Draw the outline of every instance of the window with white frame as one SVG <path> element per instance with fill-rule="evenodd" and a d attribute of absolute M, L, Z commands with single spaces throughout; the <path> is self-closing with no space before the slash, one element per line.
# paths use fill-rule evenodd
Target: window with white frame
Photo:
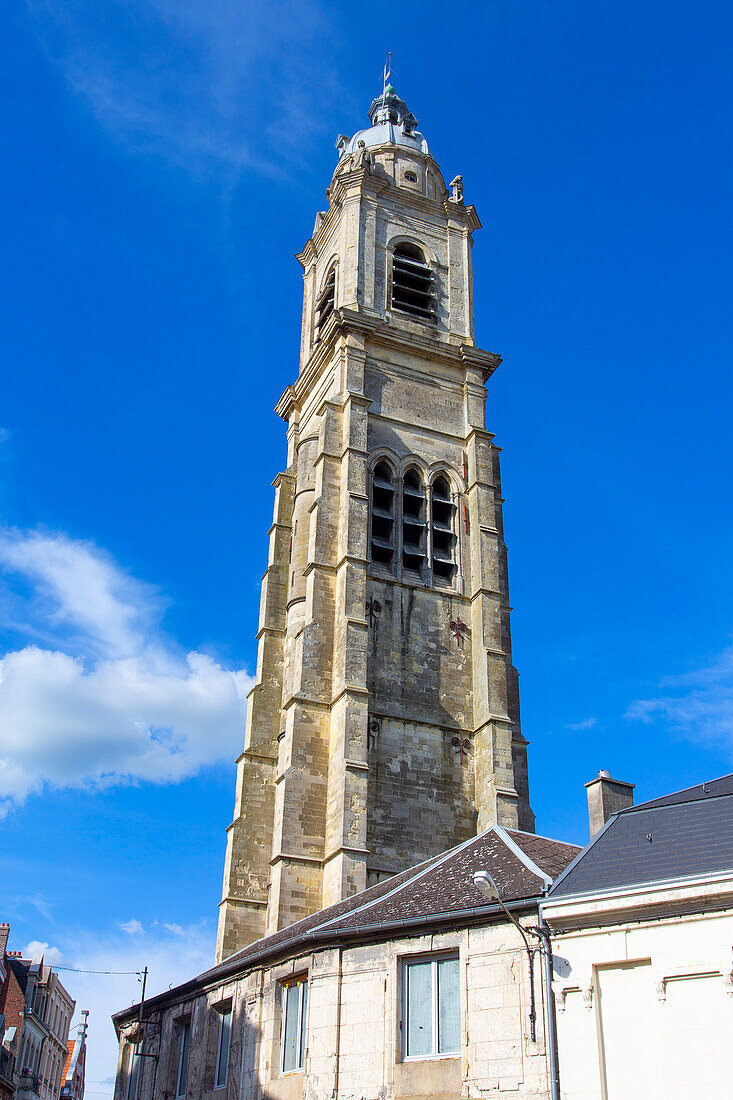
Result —
<path fill-rule="evenodd" d="M 231 1004 L 217 1009 L 218 1023 L 218 1032 L 215 1077 L 214 1089 L 225 1087 L 227 1082 L 231 1029 Z"/>
<path fill-rule="evenodd" d="M 405 1059 L 438 1057 L 459 1054 L 461 1049 L 460 1016 L 459 961 L 457 954 L 409 959 L 403 961 L 403 1055 Z"/>
<path fill-rule="evenodd" d="M 180 1021 L 178 1030 L 179 1048 L 175 1097 L 177 1098 L 184 1097 L 187 1089 L 187 1082 L 190 1036 L 190 1019 L 187 1018 Z"/>
<path fill-rule="evenodd" d="M 305 1052 L 308 982 L 305 974 L 282 983 L 282 1028 L 281 1073 L 285 1074 L 303 1069 Z"/>

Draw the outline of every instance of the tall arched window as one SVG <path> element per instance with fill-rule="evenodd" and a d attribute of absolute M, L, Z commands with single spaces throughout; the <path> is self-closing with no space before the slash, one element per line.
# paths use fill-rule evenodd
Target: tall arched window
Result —
<path fill-rule="evenodd" d="M 432 483 L 431 492 L 432 569 L 434 577 L 450 580 L 454 578 L 456 571 L 456 549 L 457 537 L 455 531 L 455 521 L 456 507 L 452 499 L 449 480 L 443 475 L 438 475 Z"/>
<path fill-rule="evenodd" d="M 433 321 L 437 319 L 434 275 L 420 248 L 411 244 L 400 244 L 394 249 L 392 277 L 392 307 L 400 311 L 422 320 Z"/>
<path fill-rule="evenodd" d="M 323 288 L 316 302 L 316 340 L 319 339 L 323 328 L 326 322 L 334 310 L 335 300 L 336 268 L 334 267 L 329 273 Z"/>
<path fill-rule="evenodd" d="M 388 462 L 381 460 L 374 468 L 372 483 L 371 550 L 372 561 L 392 567 L 394 563 L 394 536 L 395 496 L 394 474 Z"/>
<path fill-rule="evenodd" d="M 422 480 L 418 471 L 413 467 L 405 472 L 403 480 L 402 537 L 402 563 L 406 569 L 422 574 L 426 556 L 425 550 L 426 534 L 426 500 Z"/>

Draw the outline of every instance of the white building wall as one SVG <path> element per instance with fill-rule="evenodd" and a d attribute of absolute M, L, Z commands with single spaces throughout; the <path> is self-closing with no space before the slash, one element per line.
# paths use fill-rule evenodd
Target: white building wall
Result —
<path fill-rule="evenodd" d="M 733 1046 L 733 907 L 721 911 L 643 920 L 643 896 L 596 900 L 593 928 L 559 931 L 553 937 L 561 1093 L 564 1100 L 716 1100 L 733 1094 L 729 1057 Z M 552 927 L 572 921 L 589 924 L 590 915 L 581 916 L 582 902 L 569 900 L 543 905 L 544 917 Z M 684 903 L 685 889 L 669 887 L 655 890 L 645 899 L 672 912 Z M 702 910 L 720 902 L 720 890 L 716 888 L 707 905 L 699 890 L 690 903 Z"/>

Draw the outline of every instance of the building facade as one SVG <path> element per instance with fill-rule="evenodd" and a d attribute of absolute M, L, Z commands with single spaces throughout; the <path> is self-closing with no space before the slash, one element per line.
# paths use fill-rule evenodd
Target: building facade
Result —
<path fill-rule="evenodd" d="M 76 1036 L 67 1042 L 67 1058 L 62 1073 L 62 1083 L 60 1093 L 61 1100 L 83 1100 L 85 1088 L 85 1075 L 87 1046 L 86 1042 L 89 1010 L 81 1010 L 81 1021 L 78 1026 Z"/>
<path fill-rule="evenodd" d="M 67 1043 L 69 1028 L 75 1004 L 51 966 L 44 963 L 43 959 L 33 960 L 23 959 L 19 952 L 5 952 L 5 965 L 7 974 L 3 1008 L 6 1025 L 13 1028 L 12 1041 L 14 1100 L 59 1100 L 63 1071 L 67 1057 Z M 8 926 L 0 927 L 0 932 L 4 933 Z"/>
<path fill-rule="evenodd" d="M 517 675 L 512 663 L 508 587 L 498 450 L 485 424 L 485 385 L 501 359 L 475 346 L 473 329 L 472 235 L 481 225 L 456 176 L 449 191 L 414 117 L 389 85 L 370 107 L 370 127 L 338 142 L 339 161 L 311 237 L 300 254 L 305 284 L 299 373 L 276 407 L 287 424 L 288 466 L 276 479 L 268 565 L 262 587 L 257 677 L 249 699 L 244 751 L 239 759 L 234 821 L 229 827 L 217 959 L 225 959 L 246 945 L 476 835 L 492 823 L 532 831 L 525 742 L 520 731 Z"/>
<path fill-rule="evenodd" d="M 113 1017 L 120 1042 L 115 1100 L 262 1100 L 358 1100 L 430 1097 L 451 1100 L 497 1095 L 548 1100 L 551 1094 L 546 987 L 537 951 L 531 967 L 522 934 L 497 903 L 487 903 L 472 881 L 475 871 L 489 871 L 514 919 L 526 928 L 537 924 L 539 897 L 579 851 L 576 847 L 495 825 L 455 849 L 256 942 L 195 979 Z"/>
<path fill-rule="evenodd" d="M 560 1080 L 562 1100 L 627 1100 L 630 1096 L 652 1100 L 715 1100 L 731 1094 L 730 1052 L 733 1047 L 733 775 L 613 813 L 576 860 L 556 881 L 540 908 L 552 932 Z M 614 783 L 607 773 L 600 773 L 611 803 L 631 785 Z M 600 797 L 596 789 L 591 822 Z"/>

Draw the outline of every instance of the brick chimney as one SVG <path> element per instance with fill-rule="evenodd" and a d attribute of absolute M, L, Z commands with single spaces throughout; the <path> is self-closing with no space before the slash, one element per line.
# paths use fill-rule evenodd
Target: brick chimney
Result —
<path fill-rule="evenodd" d="M 0 923 L 0 958 L 4 958 L 6 952 L 10 929 L 9 924 L 7 923 Z"/>
<path fill-rule="evenodd" d="M 601 769 L 597 778 L 585 785 L 587 793 L 590 835 L 591 839 L 600 830 L 611 815 L 634 804 L 634 784 L 612 779 L 609 771 Z"/>

